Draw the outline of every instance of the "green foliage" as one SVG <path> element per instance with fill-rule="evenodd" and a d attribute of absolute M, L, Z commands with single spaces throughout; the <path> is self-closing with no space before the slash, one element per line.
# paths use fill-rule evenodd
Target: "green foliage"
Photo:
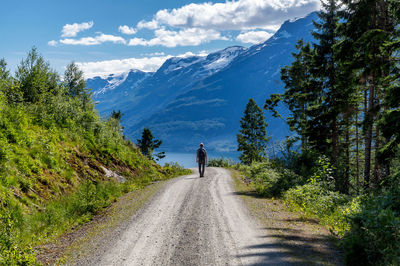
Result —
<path fill-rule="evenodd" d="M 145 127 L 142 133 L 142 138 L 137 140 L 137 144 L 141 151 L 143 155 L 144 155 L 150 159 L 153 160 L 153 154 L 154 150 L 160 147 L 162 143 L 162 141 L 160 140 L 154 139 L 153 135 L 150 129 Z M 165 157 L 165 152 L 161 152 L 156 154 L 157 160 L 161 159 Z"/>
<path fill-rule="evenodd" d="M 34 46 L 28 54 L 26 59 L 22 60 L 16 71 L 16 78 L 20 84 L 20 89 L 22 93 L 24 101 L 34 103 L 39 101 L 45 94 L 50 93 L 56 93 L 58 87 L 59 77 L 57 73 L 51 69 L 49 63 L 45 61 L 43 57 L 40 55 Z"/>
<path fill-rule="evenodd" d="M 400 74 L 399 62 L 400 36 L 400 2 L 396 0 L 357 1 L 349 0 L 321 0 L 323 8 L 318 14 L 319 20 L 314 23 L 316 30 L 312 33 L 317 42 L 310 44 L 299 40 L 296 46 L 298 52 L 293 54 L 294 60 L 291 65 L 284 67 L 281 71 L 281 77 L 286 89 L 283 94 L 273 94 L 267 100 L 264 108 L 272 111 L 274 116 L 280 116 L 276 109 L 281 101 L 287 106 L 290 112 L 286 120 L 291 129 L 296 132 L 295 140 L 300 142 L 301 152 L 297 153 L 288 150 L 278 164 L 291 169 L 309 179 L 307 184 L 290 189 L 284 193 L 284 198 L 288 205 L 303 212 L 308 216 L 315 217 L 331 228 L 333 232 L 341 236 L 345 235 L 343 241 L 348 265 L 399 265 L 399 189 L 400 101 L 399 86 Z M 277 174 L 272 172 L 262 179 L 274 179 Z"/>
<path fill-rule="evenodd" d="M 291 171 L 287 169 L 281 169 L 274 167 L 272 163 L 266 160 L 262 162 L 255 162 L 248 166 L 243 165 L 239 168 L 242 173 L 254 184 L 254 187 L 258 194 L 265 196 L 271 197 L 280 196 L 284 192 L 290 188 L 295 186 L 299 184 L 303 184 L 304 180 L 299 176 Z"/>
<path fill-rule="evenodd" d="M 326 156 L 320 156 L 317 165 L 314 169 L 314 172 L 308 180 L 306 184 L 294 187 L 288 190 L 284 194 L 284 199 L 287 205 L 295 209 L 304 212 L 307 216 L 316 217 L 324 224 L 329 226 L 332 232 L 338 235 L 343 235 L 348 228 L 348 224 L 345 215 L 351 209 L 356 207 L 356 204 L 351 204 L 350 197 L 335 191 L 334 191 L 334 182 L 333 175 L 334 169 L 329 160 Z"/>
<path fill-rule="evenodd" d="M 319 21 L 314 22 L 316 29 L 313 33 L 316 42 L 309 44 L 299 40 L 296 46 L 298 52 L 293 54 L 294 59 L 292 63 L 281 70 L 281 77 L 286 89 L 283 94 L 273 94 L 267 100 L 264 108 L 272 111 L 274 116 L 280 116 L 277 111 L 278 103 L 283 102 L 290 111 L 287 122 L 291 129 L 296 132 L 296 136 L 301 143 L 301 152 L 312 152 L 326 155 L 335 169 L 332 174 L 335 181 L 335 189 L 345 194 L 359 192 L 362 179 L 365 189 L 377 188 L 383 184 L 388 184 L 387 179 L 390 175 L 390 167 L 400 143 L 399 133 L 399 85 L 400 69 L 398 64 L 400 43 L 399 17 L 400 3 L 394 0 L 384 1 L 321 0 L 323 9 L 318 12 Z"/>
<path fill-rule="evenodd" d="M 306 215 L 319 218 L 322 223 L 329 226 L 334 234 L 342 235 L 347 230 L 348 226 L 345 216 L 346 209 L 348 209 L 349 202 L 349 198 L 342 194 L 328 190 L 327 188 L 318 183 L 309 183 L 302 186 L 299 186 L 292 188 L 285 192 L 284 199 L 287 205 L 292 207 L 296 210 L 303 211 Z"/>
<path fill-rule="evenodd" d="M 78 97 L 82 95 L 83 94 L 87 93 L 85 89 L 86 87 L 86 83 L 84 79 L 83 71 L 79 69 L 77 65 L 73 62 L 71 64 L 67 65 L 66 70 L 64 76 L 64 81 L 66 85 L 67 93 L 72 97 Z"/>
<path fill-rule="evenodd" d="M 240 132 L 241 133 L 237 134 L 238 150 L 242 152 L 239 158 L 241 162 L 248 165 L 253 162 L 260 161 L 265 154 L 265 150 L 268 140 L 266 129 L 267 125 L 265 118 L 262 111 L 258 106 L 256 102 L 251 98 L 246 106 L 244 113 L 244 118 L 243 116 L 240 122 L 241 126 Z"/>
<path fill-rule="evenodd" d="M 344 236 L 342 243 L 345 253 L 345 257 L 347 265 L 400 265 L 400 187 L 398 183 L 391 189 L 375 195 L 370 195 L 363 197 L 357 210 L 349 214 L 350 228 Z"/>
<path fill-rule="evenodd" d="M 154 182 L 190 172 L 177 165 L 169 165 L 163 168 L 142 155 L 136 146 L 124 138 L 118 116 L 103 119 L 98 115 L 85 84 L 82 73 L 73 62 L 68 66 L 65 75 L 65 81 L 61 81 L 59 77 L 33 48 L 19 66 L 15 78 L 10 76 L 4 60 L 0 60 L 0 202 L 1 206 L 0 213 L 0 265 L 26 265 L 35 264 L 35 257 L 30 248 L 58 236 L 68 230 L 91 219 L 94 215 L 113 202 L 122 194 L 141 188 Z M 120 183 L 106 176 L 102 167 L 109 169 L 123 176 L 126 182 Z"/>
<path fill-rule="evenodd" d="M 222 167 L 227 168 L 231 167 L 235 165 L 234 161 L 232 159 L 228 158 L 220 157 L 222 158 L 212 158 L 208 159 L 207 165 L 210 167 Z"/>
<path fill-rule="evenodd" d="M 331 164 L 329 160 L 325 155 L 319 157 L 318 161 L 318 165 L 317 169 L 313 175 L 312 175 L 308 181 L 312 184 L 319 184 L 330 190 L 334 190 L 334 185 L 333 183 L 334 179 L 333 174 L 335 169 Z"/>
<path fill-rule="evenodd" d="M 163 170 L 165 171 L 166 175 L 170 177 L 174 177 L 183 175 L 187 175 L 192 173 L 190 169 L 186 169 L 182 166 L 175 162 L 176 163 L 165 163 Z"/>
<path fill-rule="evenodd" d="M 36 259 L 33 250 L 29 247 L 23 245 L 20 240 L 19 231 L 18 231 L 11 213 L 10 211 L 3 207 L 1 207 L 0 212 L 0 265 L 36 265 Z"/>
<path fill-rule="evenodd" d="M 116 111 L 114 109 L 111 115 L 111 117 L 115 119 L 120 121 L 123 115 L 120 110 Z"/>

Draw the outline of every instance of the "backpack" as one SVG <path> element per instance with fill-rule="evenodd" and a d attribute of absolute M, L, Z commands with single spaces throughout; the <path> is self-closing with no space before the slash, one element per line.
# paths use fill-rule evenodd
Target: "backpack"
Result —
<path fill-rule="evenodd" d="M 199 160 L 205 160 L 206 154 L 206 153 L 205 149 L 201 148 L 198 150 L 198 154 Z"/>

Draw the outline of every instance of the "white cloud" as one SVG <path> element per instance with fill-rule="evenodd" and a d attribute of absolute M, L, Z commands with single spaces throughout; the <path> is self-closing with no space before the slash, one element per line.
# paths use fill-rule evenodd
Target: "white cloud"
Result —
<path fill-rule="evenodd" d="M 209 2 L 205 3 L 197 4 L 192 3 L 172 10 L 159 10 L 151 21 L 142 21 L 138 23 L 138 28 L 151 26 L 155 27 L 159 25 L 167 25 L 180 28 L 199 28 L 219 30 L 239 30 L 260 29 L 277 30 L 285 20 L 304 16 L 311 12 L 320 9 L 320 0 L 239 0 L 237 1 L 227 1 L 224 3 L 213 3 Z"/>
<path fill-rule="evenodd" d="M 143 20 L 141 21 L 137 24 L 137 28 L 140 29 L 145 29 L 143 28 L 147 29 L 154 30 L 158 28 L 159 28 L 158 22 L 154 20 L 147 22 Z"/>
<path fill-rule="evenodd" d="M 222 36 L 218 31 L 214 30 L 210 30 L 195 28 L 190 28 L 177 31 L 166 30 L 164 27 L 159 29 L 155 30 L 155 38 L 148 40 L 141 38 L 133 38 L 129 41 L 128 45 L 133 46 L 141 45 L 142 46 L 155 46 L 157 45 L 169 47 L 184 46 L 194 46 L 214 40 L 228 40 L 226 37 Z"/>
<path fill-rule="evenodd" d="M 140 54 L 143 56 L 163 56 L 166 54 L 163 52 L 156 52 L 152 53 Z"/>
<path fill-rule="evenodd" d="M 94 25 L 93 21 L 89 21 L 91 22 L 84 22 L 79 24 L 77 23 L 71 24 L 67 24 L 63 26 L 62 33 L 61 37 L 74 37 L 80 32 L 89 29 Z"/>
<path fill-rule="evenodd" d="M 157 70 L 165 61 L 174 56 L 170 55 L 163 55 L 165 56 L 160 56 L 137 58 L 130 58 L 118 60 L 111 60 L 92 62 L 78 62 L 76 63 L 83 72 L 86 78 L 91 78 L 96 76 L 100 76 L 104 77 L 110 74 L 119 74 L 134 69 L 140 70 L 146 72 L 153 72 Z M 202 56 L 207 55 L 203 53 L 195 54 L 191 52 L 186 52 L 188 53 L 178 55 L 177 57 Z"/>
<path fill-rule="evenodd" d="M 128 44 L 130 46 L 135 46 L 139 45 L 146 46 L 148 42 L 145 39 L 141 38 L 134 38 L 130 39 L 130 40 Z"/>
<path fill-rule="evenodd" d="M 126 25 L 122 25 L 124 26 L 119 26 L 118 31 L 119 29 L 119 33 L 120 32 L 127 35 L 132 35 L 136 33 L 137 31 L 137 30 L 133 28 Z"/>
<path fill-rule="evenodd" d="M 65 39 L 61 39 L 59 42 L 63 44 L 70 45 L 87 45 L 85 46 L 93 45 L 97 45 L 101 43 L 95 38 L 93 37 L 83 37 L 85 38 L 77 39 L 73 39 L 69 38 Z"/>
<path fill-rule="evenodd" d="M 263 42 L 270 38 L 273 34 L 265 31 L 250 31 L 248 32 L 242 33 L 237 36 L 236 39 L 236 40 L 241 42 L 244 43 L 248 43 L 255 44 Z"/>
<path fill-rule="evenodd" d="M 57 41 L 53 40 L 52 40 L 48 42 L 48 45 L 51 46 L 55 46 L 59 43 Z"/>
<path fill-rule="evenodd" d="M 123 38 L 119 36 L 109 35 L 105 34 L 101 34 L 101 35 L 94 37 L 102 43 L 105 42 L 110 42 L 117 43 L 126 44 L 126 40 Z"/>
<path fill-rule="evenodd" d="M 110 42 L 117 43 L 126 44 L 126 40 L 123 38 L 119 36 L 100 34 L 100 35 L 93 37 L 86 37 L 79 39 L 73 39 L 69 38 L 65 39 L 61 39 L 59 42 L 63 44 L 70 45 L 83 45 L 87 46 L 94 45 L 98 45 L 105 42 Z"/>

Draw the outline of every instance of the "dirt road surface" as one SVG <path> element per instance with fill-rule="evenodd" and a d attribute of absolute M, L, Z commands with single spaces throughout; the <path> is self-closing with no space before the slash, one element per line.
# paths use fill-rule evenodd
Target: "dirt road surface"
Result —
<path fill-rule="evenodd" d="M 164 187 L 154 198 L 113 234 L 112 238 L 97 244 L 93 255 L 75 261 L 75 265 L 240 265 L 286 265 L 293 264 L 287 254 L 267 236 L 265 231 L 251 216 L 239 197 L 234 192 L 232 181 L 228 170 L 220 168 L 207 168 L 205 178 L 199 178 L 197 174 L 182 177 L 169 181 Z"/>

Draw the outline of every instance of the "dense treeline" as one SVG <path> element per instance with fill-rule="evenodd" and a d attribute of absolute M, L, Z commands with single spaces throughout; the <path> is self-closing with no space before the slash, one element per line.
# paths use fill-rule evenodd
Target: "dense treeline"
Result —
<path fill-rule="evenodd" d="M 156 180 L 164 179 L 187 171 L 176 165 L 161 167 L 141 154 L 139 149 L 131 142 L 124 138 L 120 121 L 122 114 L 116 111 L 108 118 L 101 118 L 95 110 L 90 91 L 86 87 L 82 71 L 73 63 L 69 64 L 62 79 L 50 66 L 34 47 L 18 66 L 15 75 L 11 75 L 4 59 L 0 59 L 0 265 L 25 265 L 36 264 L 35 256 L 30 247 L 55 238 L 67 230 L 91 219 L 92 215 L 107 206 L 122 194 L 142 187 Z"/>
<path fill-rule="evenodd" d="M 315 22 L 316 30 L 313 34 L 316 42 L 311 45 L 300 40 L 297 45 L 298 53 L 294 53 L 294 62 L 282 70 L 281 75 L 287 91 L 281 95 L 273 95 L 267 100 L 265 108 L 273 110 L 279 101 L 283 101 L 291 111 L 291 115 L 287 120 L 292 130 L 296 132 L 301 144 L 301 151 L 311 156 L 321 154 L 327 155 L 332 164 L 337 190 L 346 194 L 359 191 L 363 189 L 378 188 L 390 183 L 391 166 L 396 154 L 399 142 L 399 86 L 400 70 L 399 61 L 400 33 L 399 29 L 400 5 L 399 1 L 349 1 L 342 1 L 343 5 L 339 7 L 339 1 L 329 0 L 324 5 L 324 11 L 319 13 L 319 21 Z"/>
<path fill-rule="evenodd" d="M 289 114 L 285 119 L 295 134 L 280 146 L 282 155 L 278 158 L 254 160 L 238 167 L 251 182 L 258 193 L 267 196 L 281 196 L 289 206 L 316 218 L 331 228 L 332 232 L 338 236 L 345 255 L 346 263 L 352 265 L 400 265 L 400 57 L 400 0 L 324 0 L 323 9 L 318 14 L 319 19 L 315 21 L 314 42 L 309 44 L 300 39 L 296 46 L 297 52 L 293 53 L 293 63 L 281 69 L 281 78 L 285 86 L 285 93 L 273 94 L 266 100 L 265 109 L 271 111 L 274 116 L 281 117 L 276 107 L 282 103 L 288 107 Z M 254 127 L 246 129 L 256 134 L 260 131 Z"/>
<path fill-rule="evenodd" d="M 353 265 L 368 264 L 398 264 L 400 259 L 400 202 L 399 173 L 400 91 L 400 2 L 396 0 L 363 0 L 359 1 L 347 0 L 342 1 L 328 0 L 323 2 L 323 11 L 319 12 L 319 20 L 315 22 L 314 43 L 305 43 L 300 39 L 296 47 L 298 52 L 293 54 L 294 62 L 281 70 L 281 77 L 286 89 L 284 93 L 272 95 L 266 102 L 265 108 L 272 111 L 278 116 L 275 108 L 279 102 L 283 102 L 291 112 L 287 120 L 290 127 L 296 133 L 296 137 L 289 144 L 299 141 L 300 145 L 300 152 L 285 162 L 293 171 L 308 178 L 307 183 L 288 190 L 283 196 L 287 203 L 311 215 L 317 216 L 343 238 L 341 242 L 345 252 L 346 262 Z"/>

